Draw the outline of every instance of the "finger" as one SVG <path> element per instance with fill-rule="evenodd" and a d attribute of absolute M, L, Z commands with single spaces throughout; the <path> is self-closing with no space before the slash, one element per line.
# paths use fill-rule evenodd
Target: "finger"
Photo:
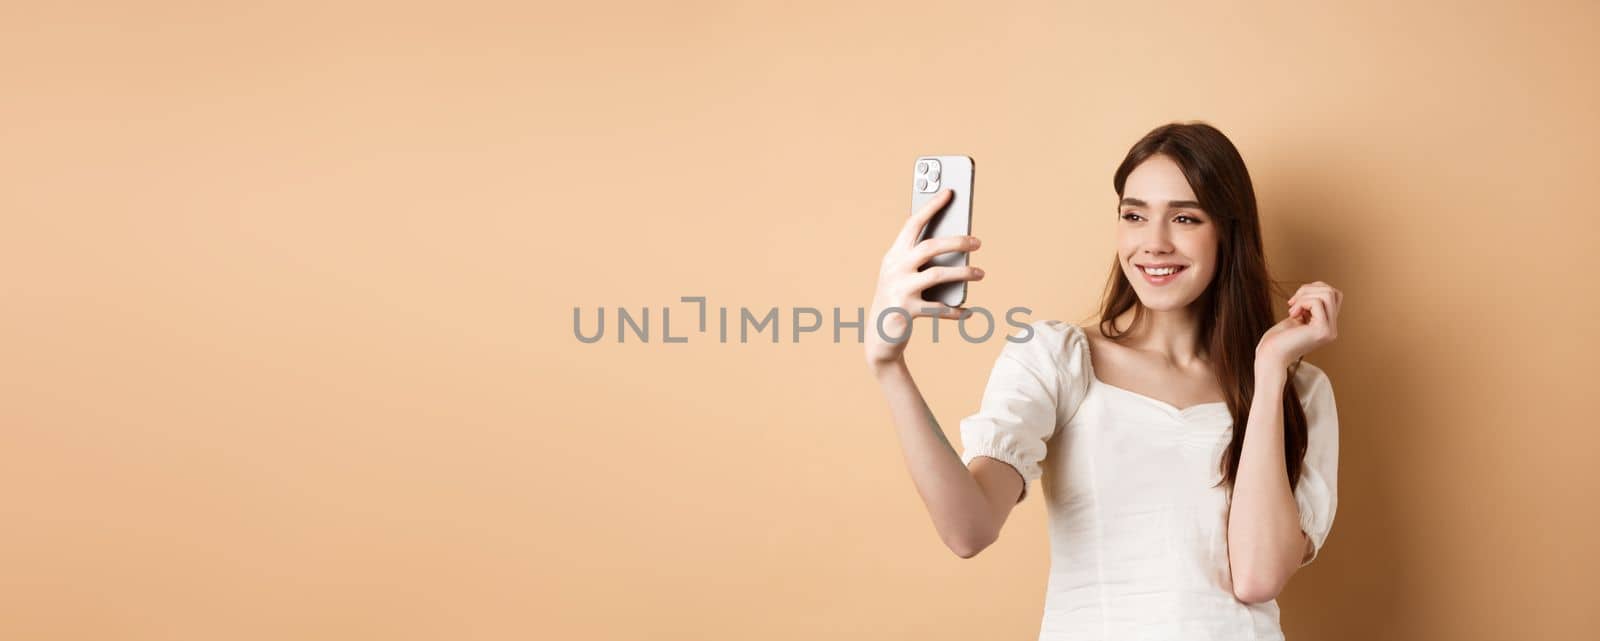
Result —
<path fill-rule="evenodd" d="M 897 238 L 897 246 L 909 246 L 914 243 L 921 230 L 932 217 L 950 201 L 953 196 L 953 190 L 945 188 L 939 191 L 920 208 L 913 212 L 904 225 Z"/>
<path fill-rule="evenodd" d="M 1320 289 L 1321 286 L 1315 283 L 1308 283 L 1302 285 L 1296 289 L 1295 294 L 1290 297 L 1290 300 L 1294 300 L 1309 292 Z"/>
<path fill-rule="evenodd" d="M 1325 311 L 1327 312 L 1330 318 L 1336 318 L 1339 308 L 1339 304 L 1336 298 L 1334 291 L 1330 289 L 1314 292 L 1308 295 L 1308 299 L 1319 300 L 1323 302 Z"/>
<path fill-rule="evenodd" d="M 1336 300 L 1332 292 L 1327 292 L 1317 298 L 1321 304 L 1324 317 L 1324 321 L 1328 327 L 1331 335 L 1337 335 L 1337 323 L 1339 311 L 1339 304 Z"/>
<path fill-rule="evenodd" d="M 976 236 L 941 236 L 924 240 L 916 245 L 905 261 L 906 265 L 914 270 L 920 267 L 938 255 L 954 251 L 975 251 L 982 244 Z"/>
<path fill-rule="evenodd" d="M 1298 295 L 1290 307 L 1290 316 L 1295 317 L 1303 323 L 1308 324 L 1312 323 L 1315 319 L 1312 308 L 1315 301 L 1322 300 L 1325 293 L 1313 291 L 1306 291 Z"/>
<path fill-rule="evenodd" d="M 1301 301 L 1290 306 L 1289 313 L 1289 317 L 1294 319 L 1301 324 L 1309 323 L 1311 319 L 1305 303 Z"/>
<path fill-rule="evenodd" d="M 1291 307 L 1291 314 L 1302 318 L 1303 322 L 1310 323 L 1313 319 L 1310 307 L 1316 298 L 1315 294 L 1308 292 L 1303 292 L 1296 297 Z"/>
<path fill-rule="evenodd" d="M 1289 305 L 1293 305 L 1307 295 L 1314 292 L 1325 291 L 1329 291 L 1338 292 L 1330 286 L 1327 286 L 1319 281 L 1317 283 L 1313 283 L 1301 286 L 1287 301 Z"/>
<path fill-rule="evenodd" d="M 1326 326 L 1332 329 L 1331 320 L 1327 308 L 1327 302 L 1319 297 L 1309 301 L 1307 306 L 1310 310 L 1315 324 Z"/>
<path fill-rule="evenodd" d="M 911 277 L 912 291 L 919 292 L 939 283 L 959 281 L 970 281 L 981 280 L 984 276 L 984 272 L 979 268 L 971 266 L 937 266 L 917 273 Z"/>

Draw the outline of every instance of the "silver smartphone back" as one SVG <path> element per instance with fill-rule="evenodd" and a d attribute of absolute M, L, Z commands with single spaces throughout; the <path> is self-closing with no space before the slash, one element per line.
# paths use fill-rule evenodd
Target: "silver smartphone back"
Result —
<path fill-rule="evenodd" d="M 971 214 L 974 172 L 974 162 L 968 155 L 950 156 L 924 156 L 917 158 L 914 168 L 912 211 L 918 210 L 941 189 L 950 188 L 953 192 L 951 201 L 939 212 L 935 214 L 919 235 L 918 242 L 931 237 L 971 234 Z M 967 280 L 935 284 L 922 292 L 922 300 L 942 303 L 949 306 L 960 306 L 965 302 L 967 293 Z M 967 266 L 969 252 L 957 251 L 938 255 L 919 269 L 926 269 L 933 266 Z"/>

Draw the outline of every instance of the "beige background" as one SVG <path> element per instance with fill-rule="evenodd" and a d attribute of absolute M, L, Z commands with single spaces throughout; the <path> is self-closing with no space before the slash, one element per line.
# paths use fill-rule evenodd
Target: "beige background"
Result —
<path fill-rule="evenodd" d="M 1139 135 L 1169 120 L 1205 119 L 1239 145 L 1257 183 L 1272 271 L 1291 288 L 1320 278 L 1346 292 L 1339 342 L 1311 356 L 1334 380 L 1342 421 L 1341 509 L 1324 553 L 1279 598 L 1290 639 L 1578 639 L 1594 634 L 1597 571 L 1594 395 L 1596 194 L 1600 61 L 1594 2 L 1409 5 L 1387 3 L 930 3 L 399 3 L 116 3 L 70 8 L 15 2 L 0 7 L 0 456 L 0 637 L 11 639 L 1032 639 L 1037 633 L 1048 561 L 1042 502 L 1020 507 L 998 545 L 967 561 L 942 548 L 906 474 L 884 405 L 854 343 L 833 345 L 827 332 L 784 343 L 725 344 L 690 331 L 694 294 L 722 307 L 866 306 L 880 255 L 907 211 L 909 163 L 919 153 L 968 153 L 978 160 L 979 305 L 1033 307 L 1031 319 L 1091 315 L 1112 257 L 1112 169 Z M 910 359 L 949 435 L 976 404 L 999 344 L 929 343 L 922 333 Z M 653 308 L 652 343 L 578 343 L 570 325 L 573 307 Z M 690 343 L 659 343 L 660 307 Z"/>

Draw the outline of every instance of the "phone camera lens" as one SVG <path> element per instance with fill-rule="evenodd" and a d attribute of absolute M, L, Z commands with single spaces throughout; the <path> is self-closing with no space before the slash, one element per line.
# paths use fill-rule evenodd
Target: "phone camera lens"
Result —
<path fill-rule="evenodd" d="M 916 187 L 919 191 L 924 192 L 928 191 L 928 181 L 923 178 L 916 178 Z"/>
<path fill-rule="evenodd" d="M 919 161 L 916 166 L 916 172 L 919 174 L 924 174 L 928 173 L 930 169 L 930 164 L 926 161 Z"/>

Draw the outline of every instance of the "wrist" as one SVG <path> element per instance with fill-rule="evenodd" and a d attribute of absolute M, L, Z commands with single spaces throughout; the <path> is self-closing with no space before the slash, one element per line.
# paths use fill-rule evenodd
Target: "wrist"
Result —
<path fill-rule="evenodd" d="M 1255 364 L 1255 371 L 1257 378 L 1277 376 L 1287 377 L 1289 367 L 1299 359 L 1292 360 L 1273 355 L 1258 355 Z"/>
<path fill-rule="evenodd" d="M 903 355 L 901 354 L 889 359 L 868 359 L 868 365 L 869 369 L 873 376 L 880 381 L 889 375 L 907 370 Z"/>

